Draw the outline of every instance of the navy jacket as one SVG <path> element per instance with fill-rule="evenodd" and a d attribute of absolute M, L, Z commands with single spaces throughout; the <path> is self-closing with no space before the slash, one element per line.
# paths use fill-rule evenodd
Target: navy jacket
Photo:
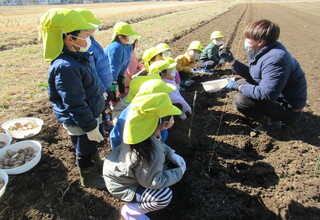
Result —
<path fill-rule="evenodd" d="M 86 132 L 93 130 L 97 125 L 96 118 L 102 113 L 105 108 L 105 103 L 100 86 L 98 78 L 91 67 L 90 64 L 89 53 L 75 52 L 64 50 L 60 56 L 52 62 L 49 70 L 48 83 L 48 95 L 54 111 L 56 118 L 59 122 L 76 125 L 82 128 Z"/>
<path fill-rule="evenodd" d="M 118 79 L 118 75 L 124 76 L 124 74 L 128 67 L 131 59 L 131 57 L 133 46 L 128 44 L 124 44 L 120 42 L 116 41 L 112 41 L 104 50 L 105 54 L 108 58 L 110 67 L 110 71 L 113 77 L 113 81 L 119 80 Z"/>
<path fill-rule="evenodd" d="M 111 86 L 113 79 L 113 77 L 110 71 L 110 67 L 108 58 L 105 54 L 103 49 L 99 43 L 92 37 L 90 38 L 92 43 L 88 51 L 88 52 L 92 52 L 93 56 L 90 57 L 91 65 L 95 70 L 100 82 L 101 89 L 102 89 L 105 93 L 110 86 Z"/>
<path fill-rule="evenodd" d="M 288 107 L 294 109 L 300 109 L 305 106 L 307 97 L 307 85 L 305 75 L 299 64 L 291 55 L 281 43 L 276 41 L 265 46 L 253 57 L 249 61 L 248 66 L 238 61 L 237 60 L 233 66 L 233 70 L 248 81 L 254 84 L 246 84 L 242 86 L 240 92 L 247 97 L 256 100 L 275 101 L 280 99 L 288 103 Z"/>

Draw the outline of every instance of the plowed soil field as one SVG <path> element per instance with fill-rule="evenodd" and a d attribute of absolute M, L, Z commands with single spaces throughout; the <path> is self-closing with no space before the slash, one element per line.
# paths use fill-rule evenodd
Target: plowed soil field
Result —
<path fill-rule="evenodd" d="M 243 30 L 248 23 L 264 18 L 277 22 L 281 29 L 280 40 L 300 63 L 306 73 L 308 84 L 308 102 L 301 118 L 294 127 L 284 127 L 279 131 L 269 134 L 263 133 L 251 134 L 252 129 L 258 124 L 245 118 L 233 109 L 231 100 L 235 92 L 205 93 L 200 82 L 226 77 L 235 77 L 227 64 L 210 76 L 196 77 L 196 83 L 181 94 L 192 105 L 196 93 L 192 126 L 191 120 L 181 121 L 177 119 L 175 125 L 169 132 L 169 139 L 167 143 L 186 159 L 187 169 L 182 181 L 172 187 L 174 195 L 172 202 L 166 209 L 148 215 L 152 219 L 269 219 L 320 219 L 320 208 L 319 181 L 320 167 L 315 171 L 320 144 L 320 104 L 319 70 L 320 2 L 310 3 L 267 3 L 241 4 L 218 16 L 210 22 L 198 27 L 169 43 L 175 56 L 183 53 L 191 41 L 199 40 L 206 46 L 210 34 L 217 29 L 225 34 L 225 42 L 238 60 L 246 62 L 246 55 L 243 46 Z M 121 219 L 119 210 L 124 203 L 113 197 L 105 190 L 83 189 L 80 184 L 71 143 L 64 129 L 55 119 L 47 99 L 41 99 L 24 106 L 20 116 L 33 116 L 42 118 L 45 122 L 42 132 L 32 139 L 41 141 L 43 148 L 42 160 L 35 168 L 24 174 L 10 177 L 8 188 L 0 202 L 0 219 Z M 107 139 L 100 149 L 105 154 L 110 150 Z M 8 111 L 5 118 L 13 118 L 17 117 Z"/>

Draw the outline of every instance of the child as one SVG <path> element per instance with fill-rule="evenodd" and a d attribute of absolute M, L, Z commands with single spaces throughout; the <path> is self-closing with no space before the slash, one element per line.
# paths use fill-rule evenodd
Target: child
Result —
<path fill-rule="evenodd" d="M 156 93 L 160 92 L 164 93 L 169 94 L 175 90 L 176 88 L 170 84 L 168 84 L 164 83 L 161 79 L 153 79 L 147 76 L 142 76 L 135 78 L 130 85 L 130 91 L 138 91 L 136 92 L 135 92 L 134 96 L 138 95 L 142 93 L 146 94 L 147 93 Z M 114 149 L 119 145 L 121 144 L 122 140 L 124 124 L 127 118 L 127 116 L 131 106 L 130 105 L 124 109 L 118 117 L 114 127 L 111 131 L 110 134 L 110 144 L 112 149 Z M 162 133 L 161 138 L 164 143 L 168 135 L 164 130 L 160 132 Z M 128 97 L 130 101 L 131 102 L 134 97 L 132 98 Z"/>
<path fill-rule="evenodd" d="M 156 47 L 160 52 L 161 50 L 162 58 L 165 59 L 168 57 L 171 57 L 172 53 L 171 55 L 171 49 L 168 44 L 164 43 L 161 43 L 156 46 Z M 185 91 L 185 89 L 179 85 L 181 82 L 181 78 L 179 72 L 174 69 L 175 71 L 175 75 L 174 80 L 175 78 L 176 85 L 180 91 Z"/>
<path fill-rule="evenodd" d="M 170 115 L 182 114 L 180 110 L 172 105 L 171 101 L 168 95 L 164 93 L 142 93 L 134 98 L 131 104 L 133 106 L 129 111 L 128 115 L 124 128 L 123 143 L 114 150 L 109 153 L 105 159 L 103 173 L 107 188 L 111 194 L 120 199 L 127 202 L 122 208 L 121 213 L 125 219 L 141 219 L 145 220 L 150 219 L 144 214 L 154 211 L 159 210 L 165 207 L 170 203 L 172 196 L 172 192 L 170 186 L 180 181 L 186 169 L 186 164 L 183 158 L 175 153 L 171 148 L 162 142 L 158 138 L 160 130 L 170 128 L 169 121 L 161 121 L 161 118 Z M 166 162 L 171 161 L 178 166 L 177 168 L 167 169 Z"/>
<path fill-rule="evenodd" d="M 213 72 L 213 68 L 219 64 L 225 63 L 224 62 L 224 60 L 220 58 L 219 53 L 219 48 L 223 43 L 222 39 L 223 39 L 224 36 L 223 35 L 220 31 L 214 31 L 211 35 L 211 41 L 203 51 L 201 54 L 200 59 L 203 63 L 202 67 L 204 72 L 211 73 Z"/>
<path fill-rule="evenodd" d="M 150 71 L 149 70 L 149 66 L 154 62 L 162 59 L 162 55 L 160 49 L 159 51 L 156 47 L 152 47 L 146 50 L 145 51 L 142 56 L 142 59 L 144 63 L 145 69 L 146 67 L 146 72 Z"/>
<path fill-rule="evenodd" d="M 88 23 L 80 13 L 70 9 L 55 8 L 47 11 L 41 18 L 41 25 L 39 31 L 40 35 L 43 39 L 44 53 L 45 61 L 51 62 L 48 80 L 48 95 L 54 111 L 57 120 L 62 123 L 69 135 L 76 152 L 76 161 L 80 174 L 82 187 L 105 188 L 105 184 L 103 179 L 98 172 L 102 165 L 97 148 L 97 142 L 101 142 L 104 139 L 101 132 L 101 114 L 105 108 L 103 93 L 98 78 L 91 68 L 89 58 L 90 54 L 86 52 L 91 45 L 91 41 L 87 30 L 93 30 L 97 27 Z"/>
<path fill-rule="evenodd" d="M 141 37 L 135 35 L 135 40 L 133 44 L 133 49 L 129 66 L 125 73 L 125 83 L 126 93 L 128 93 L 128 91 L 129 85 L 131 81 L 133 76 L 138 72 L 144 69 L 144 65 L 143 64 L 139 62 L 138 58 L 135 52 L 138 46 L 138 39 Z"/>
<path fill-rule="evenodd" d="M 165 59 L 167 60 L 162 61 L 158 61 L 154 63 L 150 66 L 150 71 L 159 73 L 163 81 L 170 84 L 174 85 L 176 88 L 176 83 L 174 78 L 175 76 L 175 69 L 174 69 L 177 64 L 174 59 L 170 58 Z M 168 95 L 170 96 L 170 97 L 173 104 L 177 104 L 181 105 L 182 110 L 182 114 L 178 116 L 181 118 L 179 119 L 185 120 L 187 117 L 185 113 L 187 112 L 191 115 L 191 108 L 189 105 L 181 95 L 178 89 L 176 89 Z"/>
<path fill-rule="evenodd" d="M 158 43 L 160 44 L 156 45 L 156 47 L 159 52 L 159 53 L 162 57 L 162 59 L 165 59 L 167 57 L 171 57 L 171 49 L 168 44 L 164 43 Z"/>
<path fill-rule="evenodd" d="M 182 55 L 180 55 L 175 59 L 177 62 L 177 70 L 179 73 L 182 81 L 180 85 L 185 86 L 190 86 L 190 84 L 194 82 L 191 78 L 196 76 L 200 73 L 194 69 L 199 58 L 203 48 L 201 42 L 199 41 L 194 41 L 192 42 L 191 42 L 186 53 Z"/>
<path fill-rule="evenodd" d="M 88 51 L 92 53 L 92 56 L 90 56 L 91 65 L 97 74 L 100 81 L 100 85 L 102 89 L 104 96 L 106 104 L 106 109 L 110 109 L 109 102 L 107 99 L 107 94 L 108 90 L 112 83 L 113 77 L 110 71 L 109 60 L 105 54 L 103 49 L 99 43 L 95 40 L 94 36 L 98 36 L 97 35 L 99 31 L 98 25 L 99 25 L 103 22 L 97 19 L 91 11 L 86 9 L 76 8 L 78 9 L 74 9 L 83 16 L 87 22 L 97 26 L 97 28 L 93 30 L 88 30 L 88 34 L 90 37 L 92 43 Z M 103 122 L 102 125 L 104 130 L 109 131 L 112 129 L 112 125 L 108 122 L 106 113 L 103 110 L 102 117 Z"/>
<path fill-rule="evenodd" d="M 112 41 L 104 50 L 105 53 L 109 60 L 110 70 L 113 77 L 113 81 L 108 94 L 110 100 L 113 107 L 118 103 L 118 99 L 116 93 L 118 87 L 118 89 L 121 97 L 125 93 L 124 82 L 124 75 L 129 65 L 133 48 L 132 44 L 133 44 L 135 40 L 134 36 L 138 32 L 133 31 L 132 27 L 128 24 L 124 22 L 119 22 L 114 25 Z"/>

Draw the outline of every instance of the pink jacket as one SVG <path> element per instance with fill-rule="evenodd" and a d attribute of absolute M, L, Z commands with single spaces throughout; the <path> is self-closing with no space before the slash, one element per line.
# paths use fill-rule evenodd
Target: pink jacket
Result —
<path fill-rule="evenodd" d="M 129 85 L 132 79 L 132 76 L 141 70 L 144 69 L 144 65 L 140 63 L 137 56 L 133 50 L 131 57 L 130 63 L 125 73 L 125 87 L 129 87 Z"/>
<path fill-rule="evenodd" d="M 178 103 L 182 105 L 182 112 L 184 113 L 188 110 L 192 108 L 189 105 L 181 95 L 179 89 L 176 89 L 176 90 L 170 93 L 169 95 L 173 104 Z M 176 86 L 177 86 L 176 81 L 175 83 L 175 78 L 174 78 L 170 80 L 168 79 L 162 79 L 164 82 L 172 84 Z"/>

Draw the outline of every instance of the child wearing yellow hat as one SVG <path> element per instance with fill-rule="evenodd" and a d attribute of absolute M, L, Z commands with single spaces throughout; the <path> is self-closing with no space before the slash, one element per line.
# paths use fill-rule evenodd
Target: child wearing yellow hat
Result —
<path fill-rule="evenodd" d="M 88 34 L 91 40 L 91 45 L 88 50 L 92 55 L 90 57 L 91 65 L 98 77 L 100 81 L 100 85 L 102 89 L 104 96 L 106 104 L 106 109 L 109 109 L 109 102 L 107 99 L 107 92 L 108 92 L 113 80 L 113 77 L 110 71 L 110 67 L 108 58 L 105 54 L 103 49 L 100 44 L 96 41 L 94 37 L 98 35 L 99 31 L 98 25 L 99 25 L 103 22 L 96 18 L 93 13 L 89 10 L 80 8 L 73 9 L 81 14 L 85 19 L 89 23 L 93 24 L 97 28 L 92 30 L 88 30 Z M 103 111 L 102 116 L 103 123 L 102 123 L 104 130 L 109 131 L 112 129 L 112 126 L 107 119 L 105 111 Z"/>
<path fill-rule="evenodd" d="M 117 96 L 116 91 L 118 90 L 121 96 L 125 94 L 124 79 L 124 75 L 129 65 L 133 48 L 132 44 L 134 43 L 135 39 L 135 35 L 137 34 L 128 23 L 124 22 L 119 22 L 114 25 L 113 31 L 112 42 L 103 50 L 108 58 L 110 67 L 110 71 L 112 75 L 113 79 L 112 84 L 108 93 L 108 100 L 110 99 L 112 106 L 116 105 L 119 100 Z"/>
<path fill-rule="evenodd" d="M 190 84 L 194 82 L 194 81 L 190 79 L 196 76 L 200 74 L 199 73 L 195 68 L 196 65 L 200 57 L 203 48 L 201 42 L 199 41 L 192 41 L 189 46 L 186 53 L 175 58 L 175 59 L 177 63 L 177 67 L 176 67 L 179 72 L 182 81 L 180 85 L 185 86 L 190 86 Z"/>
<path fill-rule="evenodd" d="M 170 84 L 167 84 L 163 82 L 160 78 L 159 76 L 159 79 L 154 79 L 148 76 L 142 76 L 135 78 L 130 85 L 131 90 L 129 90 L 134 92 L 135 93 L 130 93 L 126 101 L 131 102 L 136 95 L 140 95 L 141 93 L 148 94 L 155 93 L 159 92 L 169 94 L 175 90 L 176 88 Z M 122 110 L 120 114 L 115 123 L 115 127 L 111 130 L 110 135 L 110 144 L 112 149 L 114 149 L 119 145 L 120 145 L 123 139 L 123 132 L 124 124 L 127 118 L 128 113 L 130 109 L 131 105 L 129 105 L 123 110 Z M 164 143 L 168 135 L 166 131 L 162 129 L 161 134 L 161 138 Z"/>
<path fill-rule="evenodd" d="M 169 57 L 171 58 L 172 54 L 171 53 L 171 49 L 169 45 L 165 43 L 159 43 L 156 47 L 159 51 L 160 49 L 163 59 L 165 59 Z M 175 77 L 174 78 L 176 83 L 176 87 L 181 91 L 185 91 L 186 90 L 182 87 L 180 87 L 181 79 L 179 72 L 178 72 L 175 67 L 174 69 L 175 73 Z"/>
<path fill-rule="evenodd" d="M 169 57 L 162 61 L 157 61 L 152 64 L 149 69 L 153 72 L 158 72 L 164 82 L 173 85 L 174 87 L 178 87 L 177 86 L 174 76 L 175 78 L 176 70 L 175 72 L 175 67 L 177 64 L 174 59 L 173 59 Z M 186 113 L 192 114 L 191 113 L 191 108 L 184 98 L 181 95 L 179 89 L 175 89 L 174 91 L 169 94 L 170 97 L 173 104 L 177 105 L 180 107 L 181 105 L 182 114 L 178 117 L 183 120 L 187 119 Z"/>
<path fill-rule="evenodd" d="M 202 67 L 204 72 L 211 73 L 213 72 L 213 68 L 219 64 L 220 64 L 224 63 L 224 61 L 219 55 L 219 48 L 223 43 L 223 39 L 224 35 L 219 31 L 214 31 L 211 35 L 210 41 L 211 41 L 203 51 L 201 54 L 200 59 L 203 63 L 201 67 Z"/>
<path fill-rule="evenodd" d="M 62 123 L 69 135 L 76 152 L 76 161 L 79 169 L 81 180 L 81 184 L 85 187 L 105 188 L 104 180 L 98 172 L 98 168 L 102 169 L 103 162 L 99 156 L 97 148 L 97 143 L 104 140 L 101 127 L 101 114 L 105 107 L 103 93 L 97 75 L 93 73 L 90 64 L 90 54 L 86 52 L 92 43 L 87 31 L 97 27 L 87 22 L 80 13 L 70 9 L 55 8 L 49 10 L 42 16 L 39 31 L 40 36 L 43 40 L 44 54 L 44 59 L 51 63 L 49 71 L 48 84 L 48 95 L 54 111 L 57 120 Z"/>
<path fill-rule="evenodd" d="M 104 164 L 103 173 L 107 188 L 111 194 L 120 199 L 127 202 L 121 209 L 122 216 L 126 219 L 151 219 L 145 214 L 147 213 L 165 208 L 170 202 L 172 197 L 172 192 L 170 186 L 180 181 L 186 169 L 186 164 L 183 158 L 174 152 L 175 151 L 161 141 L 158 137 L 161 129 L 167 129 L 168 122 L 159 122 L 162 117 L 181 114 L 181 111 L 176 107 L 172 105 L 170 98 L 166 93 L 141 93 L 132 100 L 131 106 L 124 128 L 123 143 L 107 155 Z M 168 170 L 166 165 L 167 161 L 171 161 L 178 166 Z"/>

